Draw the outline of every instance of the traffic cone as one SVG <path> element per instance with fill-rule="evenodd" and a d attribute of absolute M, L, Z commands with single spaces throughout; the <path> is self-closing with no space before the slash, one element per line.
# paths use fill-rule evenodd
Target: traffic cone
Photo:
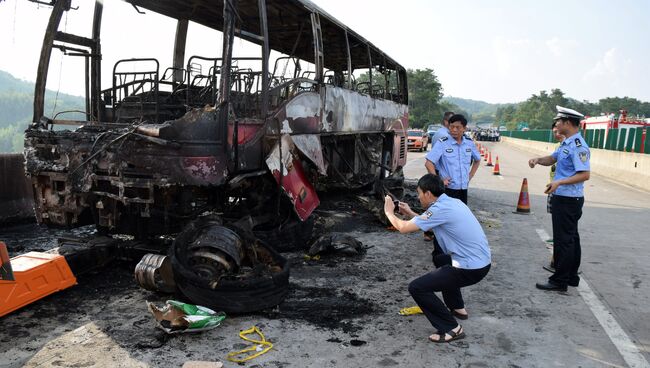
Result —
<path fill-rule="evenodd" d="M 490 155 L 489 151 L 486 150 L 486 152 L 484 156 L 484 161 L 487 161 L 488 159 L 488 155 Z"/>
<path fill-rule="evenodd" d="M 515 213 L 526 214 L 530 214 L 530 205 L 528 191 L 528 187 L 527 178 L 524 178 L 522 184 L 518 201 Z M 498 164 L 498 157 L 497 159 L 497 166 Z"/>
<path fill-rule="evenodd" d="M 493 175 L 500 175 L 500 172 L 499 159 L 497 154 L 493 171 Z"/>
<path fill-rule="evenodd" d="M 486 166 L 491 167 L 493 166 L 491 156 L 491 152 L 488 153 L 488 158 Z"/>

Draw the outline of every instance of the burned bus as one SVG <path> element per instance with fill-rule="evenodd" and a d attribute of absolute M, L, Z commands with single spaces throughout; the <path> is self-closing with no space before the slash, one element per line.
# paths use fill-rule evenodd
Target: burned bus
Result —
<path fill-rule="evenodd" d="M 385 53 L 308 0 L 125 0 L 129 10 L 145 18 L 153 13 L 173 19 L 176 26 L 170 65 L 162 65 L 157 58 L 124 56 L 109 66 L 102 48 L 102 14 L 117 1 L 80 2 L 73 5 L 70 0 L 37 1 L 53 7 L 41 50 L 35 92 L 33 122 L 25 133 L 25 170 L 33 181 L 36 219 L 45 225 L 73 227 L 94 223 L 99 232 L 127 234 L 140 238 L 176 233 L 186 224 L 208 212 L 233 221 L 249 215 L 257 229 L 268 230 L 309 225 L 311 212 L 319 205 L 318 194 L 334 188 L 370 188 L 381 191 L 386 181 L 394 180 L 406 161 L 406 130 L 408 126 L 408 95 L 405 69 Z M 84 60 L 85 119 L 66 119 L 65 113 L 49 117 L 44 110 L 45 88 L 53 52 Z M 222 42 L 206 41 L 200 54 L 186 54 L 188 26 L 194 23 L 219 32 Z M 62 20 L 74 17 L 79 7 L 93 7 L 91 35 L 67 33 Z"/>

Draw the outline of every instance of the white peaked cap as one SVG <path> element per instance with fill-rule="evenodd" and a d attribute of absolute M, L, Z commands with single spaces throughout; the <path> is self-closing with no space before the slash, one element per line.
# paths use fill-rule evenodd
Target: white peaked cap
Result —
<path fill-rule="evenodd" d="M 553 120 L 555 120 L 567 118 L 577 118 L 579 119 L 584 117 L 584 115 L 572 109 L 567 108 L 557 105 L 556 106 L 557 113 Z"/>

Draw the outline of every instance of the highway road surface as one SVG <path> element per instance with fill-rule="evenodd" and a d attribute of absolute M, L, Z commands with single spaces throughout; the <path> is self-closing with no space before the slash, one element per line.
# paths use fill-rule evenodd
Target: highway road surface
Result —
<path fill-rule="evenodd" d="M 503 225 L 497 243 L 492 242 L 492 247 L 502 247 L 499 243 L 515 248 L 527 248 L 529 269 L 518 271 L 513 277 L 522 296 L 540 298 L 537 302 L 549 304 L 546 312 L 550 318 L 563 322 L 554 340 L 563 342 L 564 349 L 574 346 L 577 353 L 607 366 L 632 366 L 647 367 L 650 359 L 650 224 L 650 193 L 594 175 L 585 184 L 585 204 L 579 226 L 582 248 L 582 275 L 588 285 L 577 289 L 569 288 L 568 296 L 536 290 L 534 284 L 548 276 L 541 266 L 549 261 L 544 240 L 552 237 L 551 217 L 546 212 L 546 196 L 543 192 L 549 180 L 549 167 L 538 166 L 531 170 L 526 161 L 536 155 L 512 147 L 504 143 L 479 142 L 491 151 L 493 161 L 498 155 L 501 175 L 493 175 L 493 167 L 487 167 L 484 160 L 470 185 L 469 204 L 491 204 L 486 208 L 498 213 L 497 217 Z M 527 178 L 531 207 L 531 215 L 514 214 L 523 178 Z M 410 153 L 405 172 L 408 178 L 421 175 L 425 154 Z M 580 316 L 585 318 L 580 326 L 573 326 L 577 306 L 580 310 Z M 611 350 L 611 344 L 624 351 L 617 356 Z M 601 341 L 600 335 L 609 337 L 610 341 Z M 628 359 L 621 363 L 622 353 Z M 500 262 L 500 269 L 509 265 Z"/>
<path fill-rule="evenodd" d="M 321 205 L 316 213 L 323 232 L 342 231 L 361 241 L 369 250 L 362 256 L 325 255 L 321 260 L 305 260 L 302 252 L 284 253 L 292 265 L 289 297 L 277 308 L 254 314 L 228 316 L 219 327 L 202 333 L 168 336 L 156 328 L 144 301 L 160 304 L 174 296 L 141 290 L 133 280 L 133 265 L 114 264 L 97 273 L 80 277 L 76 286 L 50 296 L 0 319 L 0 367 L 179 367 L 189 360 L 222 361 L 227 368 L 240 366 L 226 361 L 226 354 L 249 346 L 238 336 L 239 331 L 256 325 L 275 346 L 271 351 L 245 364 L 250 367 L 544 367 L 649 367 L 650 353 L 650 250 L 650 194 L 594 176 L 587 184 L 584 214 L 580 222 L 583 283 L 565 293 L 535 290 L 535 283 L 549 276 L 542 268 L 551 258 L 546 241 L 552 232 L 543 189 L 548 179 L 548 168 L 529 169 L 526 162 L 531 155 L 499 143 L 487 143 L 494 155 L 498 155 L 501 175 L 496 177 L 483 161 L 469 189 L 469 205 L 485 229 L 492 251 L 492 270 L 482 282 L 463 290 L 470 318 L 462 323 L 468 338 L 449 344 L 433 344 L 426 339 L 434 330 L 423 315 L 399 316 L 399 309 L 414 304 L 406 289 L 410 280 L 431 270 L 430 243 L 424 242 L 422 233 L 400 234 L 388 230 L 350 194 Z M 0 240 L 47 249 L 64 233 L 44 229 L 32 224 L 0 229 Z M 528 179 L 532 214 L 514 214 L 523 177 Z M 405 175 L 414 180 L 424 174 L 424 153 L 410 153 Z M 412 188 L 406 201 L 414 202 Z"/>

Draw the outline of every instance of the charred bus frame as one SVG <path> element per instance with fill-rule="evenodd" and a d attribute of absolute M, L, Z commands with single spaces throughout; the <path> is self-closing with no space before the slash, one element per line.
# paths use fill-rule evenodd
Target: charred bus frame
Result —
<path fill-rule="evenodd" d="M 37 221 L 50 225 L 71 226 L 95 223 L 100 230 L 133 234 L 139 237 L 176 232 L 180 225 L 210 210 L 227 217 L 253 216 L 277 225 L 291 217 L 306 221 L 319 202 L 316 190 L 335 188 L 357 188 L 382 183 L 384 179 L 398 172 L 406 161 L 406 130 L 408 126 L 408 95 L 405 69 L 385 53 L 307 0 L 225 0 L 221 3 L 205 0 L 127 0 L 138 13 L 143 9 L 177 19 L 172 65 L 161 74 L 157 59 L 122 59 L 113 66 L 111 87 L 103 90 L 101 29 L 104 1 L 95 1 L 91 38 L 60 32 L 59 25 L 64 13 L 72 11 L 71 0 L 52 0 L 53 8 L 42 46 L 35 91 L 33 124 L 26 131 L 25 152 L 26 170 L 34 182 Z M 74 121 L 46 117 L 44 111 L 45 88 L 52 51 L 56 49 L 85 58 L 86 120 Z M 185 52 L 189 21 L 223 32 L 221 56 L 194 55 L 186 59 Z M 234 51 L 236 37 L 260 47 L 260 57 L 238 57 Z M 368 82 L 356 82 L 353 74 L 367 69 Z M 60 124 L 82 125 L 73 131 L 51 129 Z M 211 64 L 206 73 L 195 65 L 200 62 Z M 271 50 L 281 54 L 272 64 Z M 125 72 L 123 65 L 133 66 Z"/>

